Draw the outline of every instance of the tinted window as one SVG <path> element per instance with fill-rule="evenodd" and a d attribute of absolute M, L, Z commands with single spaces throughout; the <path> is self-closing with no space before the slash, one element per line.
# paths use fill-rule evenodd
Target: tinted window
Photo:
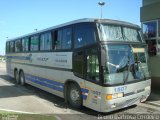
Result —
<path fill-rule="evenodd" d="M 22 51 L 28 51 L 28 50 L 29 46 L 28 48 L 29 43 L 29 39 L 27 38 L 23 38 L 22 41 Z"/>
<path fill-rule="evenodd" d="M 45 40 L 45 34 L 42 34 L 40 37 L 40 50 L 45 50 L 45 42 L 44 44 Z"/>
<path fill-rule="evenodd" d="M 84 63 L 83 56 L 83 52 L 81 51 L 79 52 L 77 52 L 73 54 L 73 67 L 74 73 L 78 76 L 83 77 L 84 72 L 83 71 L 84 65 L 83 67 Z"/>
<path fill-rule="evenodd" d="M 55 39 L 56 41 L 56 49 L 70 49 L 71 48 L 72 34 L 72 29 L 70 28 L 65 28 L 67 29 L 58 30 L 58 32 L 54 32 L 57 34 L 57 39 Z"/>
<path fill-rule="evenodd" d="M 96 49 L 90 49 L 88 50 L 87 51 L 87 79 L 92 81 L 97 82 L 99 81 L 99 65 L 98 54 Z"/>
<path fill-rule="evenodd" d="M 11 41 L 10 44 L 10 52 L 14 52 L 15 51 L 14 46 L 14 41 Z"/>
<path fill-rule="evenodd" d="M 51 50 L 51 33 L 45 33 L 41 35 L 40 38 L 40 50 Z"/>
<path fill-rule="evenodd" d="M 17 40 L 15 43 L 15 52 L 20 52 L 21 50 L 21 40 Z"/>
<path fill-rule="evenodd" d="M 63 29 L 63 33 L 62 42 L 62 49 L 70 49 L 71 47 L 71 43 L 72 33 L 71 28 L 66 28 L 68 29 Z"/>
<path fill-rule="evenodd" d="M 95 43 L 96 39 L 95 37 L 96 33 L 95 35 L 95 30 L 93 26 L 89 24 L 79 24 L 75 26 L 75 36 L 74 47 L 77 48 L 85 46 L 91 44 Z"/>
<path fill-rule="evenodd" d="M 62 47 L 62 33 L 63 35 L 62 30 L 58 30 L 57 35 L 58 33 L 56 43 L 56 49 L 61 49 Z"/>
<path fill-rule="evenodd" d="M 31 37 L 30 50 L 33 51 L 38 51 L 38 36 L 35 36 Z"/>
<path fill-rule="evenodd" d="M 8 41 L 6 44 L 6 51 L 7 53 L 10 52 L 10 45 Z"/>

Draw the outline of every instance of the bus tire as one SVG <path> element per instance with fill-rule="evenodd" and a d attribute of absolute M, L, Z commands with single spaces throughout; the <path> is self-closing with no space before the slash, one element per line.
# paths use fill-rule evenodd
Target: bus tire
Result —
<path fill-rule="evenodd" d="M 21 71 L 19 76 L 20 82 L 20 83 L 23 87 L 25 84 L 25 76 L 23 71 Z"/>
<path fill-rule="evenodd" d="M 14 76 L 17 84 L 21 83 L 20 82 L 19 77 L 18 70 L 15 70 L 14 72 Z"/>
<path fill-rule="evenodd" d="M 73 83 L 72 83 L 68 86 L 67 95 L 68 101 L 70 105 L 76 108 L 81 108 L 82 104 L 82 96 L 80 88 L 77 84 Z"/>

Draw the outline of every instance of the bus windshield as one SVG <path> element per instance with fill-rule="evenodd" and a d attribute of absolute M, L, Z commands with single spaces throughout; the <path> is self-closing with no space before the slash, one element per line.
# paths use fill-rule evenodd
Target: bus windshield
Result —
<path fill-rule="evenodd" d="M 103 41 L 121 41 L 136 42 L 143 42 L 142 40 L 141 31 L 139 29 L 131 28 L 123 26 L 114 25 L 108 24 L 98 24 L 98 28 L 100 36 L 100 40 Z"/>
<path fill-rule="evenodd" d="M 105 48 L 107 52 L 106 65 L 105 74 L 104 78 L 105 84 L 111 84 L 109 85 L 118 84 L 125 84 L 129 82 L 139 81 L 144 80 L 149 77 L 149 75 L 147 63 L 145 48 L 144 46 L 128 45 L 105 45 Z"/>

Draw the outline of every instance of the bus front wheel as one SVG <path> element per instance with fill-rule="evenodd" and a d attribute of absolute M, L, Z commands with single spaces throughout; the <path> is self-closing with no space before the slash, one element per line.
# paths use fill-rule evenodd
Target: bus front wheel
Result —
<path fill-rule="evenodd" d="M 67 91 L 68 94 L 67 95 L 69 104 L 74 107 L 76 108 L 80 108 L 82 105 L 82 96 L 80 88 L 77 84 L 73 83 L 71 83 L 68 88 L 68 93 Z"/>
<path fill-rule="evenodd" d="M 19 75 L 20 79 L 20 83 L 21 85 L 25 85 L 25 79 L 24 72 L 22 70 L 20 73 L 20 77 Z"/>

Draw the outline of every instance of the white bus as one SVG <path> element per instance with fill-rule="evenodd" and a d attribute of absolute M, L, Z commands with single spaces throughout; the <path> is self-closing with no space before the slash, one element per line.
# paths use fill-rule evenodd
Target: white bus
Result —
<path fill-rule="evenodd" d="M 79 108 L 85 106 L 99 112 L 108 112 L 123 108 L 137 103 L 146 101 L 146 100 L 150 94 L 150 86 L 151 84 L 150 75 L 148 71 L 146 45 L 141 34 L 140 28 L 136 25 L 129 23 L 120 21 L 105 19 L 80 19 L 64 24 L 26 35 L 9 40 L 6 43 L 7 73 L 11 76 L 15 78 L 17 83 L 22 85 L 29 84 L 63 98 L 74 107 Z"/>

